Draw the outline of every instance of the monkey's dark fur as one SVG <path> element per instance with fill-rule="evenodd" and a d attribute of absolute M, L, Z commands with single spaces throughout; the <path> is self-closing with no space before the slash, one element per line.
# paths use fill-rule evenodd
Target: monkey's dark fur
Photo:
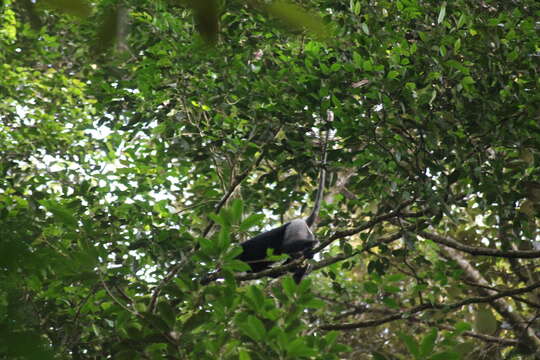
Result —
<path fill-rule="evenodd" d="M 295 219 L 281 226 L 262 233 L 240 244 L 244 250 L 237 258 L 249 264 L 252 272 L 259 272 L 267 269 L 272 265 L 273 261 L 266 260 L 268 249 L 273 249 L 273 254 L 278 255 L 283 254 L 287 254 L 292 258 L 287 261 L 301 257 L 312 258 L 313 254 L 311 251 L 317 242 L 311 229 L 318 215 L 319 210 L 324 188 L 326 173 L 325 167 L 327 155 L 326 150 L 328 139 L 328 134 L 327 132 L 324 147 L 323 163 L 321 168 L 317 193 L 313 210 L 307 219 Z M 292 270 L 294 273 L 293 277 L 296 282 L 299 283 L 307 270 L 307 266 L 300 266 Z"/>

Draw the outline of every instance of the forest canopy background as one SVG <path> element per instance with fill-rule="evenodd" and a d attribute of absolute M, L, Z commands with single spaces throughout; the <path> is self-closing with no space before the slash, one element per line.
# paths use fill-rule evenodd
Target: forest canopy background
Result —
<path fill-rule="evenodd" d="M 537 359 L 540 353 L 540 248 L 538 227 L 540 214 L 540 2 L 531 0 L 438 2 L 417 0 L 339 2 L 327 0 L 298 3 L 255 1 L 125 1 L 3 0 L 0 13 L 0 357 L 12 359 L 485 359 Z M 327 190 L 316 233 L 320 244 L 309 275 L 297 286 L 284 265 L 270 271 L 275 277 L 243 273 L 248 267 L 235 259 L 240 241 L 308 212 L 313 202 L 321 156 L 320 134 L 330 130 Z"/>

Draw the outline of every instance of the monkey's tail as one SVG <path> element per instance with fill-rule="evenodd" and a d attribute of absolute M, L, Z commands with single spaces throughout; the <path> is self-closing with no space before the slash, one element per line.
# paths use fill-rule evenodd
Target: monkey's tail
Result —
<path fill-rule="evenodd" d="M 320 209 L 320 205 L 323 195 L 326 177 L 327 150 L 330 131 L 328 128 L 326 131 L 324 144 L 323 147 L 323 154 L 322 161 L 319 178 L 319 182 L 315 202 L 313 209 L 311 213 L 306 220 L 307 225 L 311 228 L 315 221 L 318 215 Z M 329 112 L 327 122 L 333 120 L 333 114 L 330 110 Z"/>

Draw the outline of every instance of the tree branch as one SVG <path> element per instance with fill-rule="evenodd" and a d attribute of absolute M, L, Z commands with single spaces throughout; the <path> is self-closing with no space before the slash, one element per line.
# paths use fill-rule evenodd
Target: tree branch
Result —
<path fill-rule="evenodd" d="M 480 294 L 487 295 L 487 298 L 493 298 L 490 304 L 515 330 L 519 336 L 522 343 L 528 348 L 534 351 L 540 349 L 540 339 L 531 328 L 526 325 L 525 321 L 519 313 L 515 312 L 512 307 L 501 297 L 517 295 L 528 291 L 517 292 L 509 291 L 501 291 L 499 294 L 494 291 L 483 288 L 476 289 Z M 464 272 L 464 278 L 475 283 L 480 284 L 485 286 L 489 286 L 489 284 L 482 274 L 466 259 L 454 249 L 449 247 L 443 246 L 443 250 L 445 255 L 456 262 Z M 536 282 L 529 286 L 524 288 L 530 291 L 540 287 L 540 282 Z"/>
<path fill-rule="evenodd" d="M 255 273 L 247 272 L 249 273 L 235 275 L 234 278 L 239 281 L 251 280 L 258 279 L 266 277 L 278 277 L 300 265 L 306 258 L 302 256 L 287 263 L 282 265 L 272 267 L 266 270 Z M 220 278 L 221 271 L 217 271 L 210 274 L 200 281 L 202 285 L 206 285 L 211 282 L 216 280 Z"/>
<path fill-rule="evenodd" d="M 381 222 L 399 216 L 399 213 L 406 207 L 412 204 L 416 199 L 410 199 L 402 203 L 394 210 L 386 214 L 374 217 L 373 219 L 369 221 L 364 224 L 352 229 L 347 230 L 337 231 L 330 237 L 325 241 L 321 242 L 321 244 L 314 249 L 313 252 L 316 253 L 320 251 L 326 247 L 334 241 L 341 238 L 350 236 L 361 232 L 368 229 Z"/>
<path fill-rule="evenodd" d="M 417 234 L 425 238 L 454 249 L 462 251 L 475 256 L 485 255 L 488 256 L 508 258 L 522 258 L 526 259 L 535 258 L 540 258 L 540 251 L 528 250 L 510 250 L 508 251 L 495 249 L 482 247 L 476 247 L 465 245 L 448 237 L 445 237 L 425 231 L 418 231 Z"/>
<path fill-rule="evenodd" d="M 481 297 L 474 297 L 458 302 L 449 304 L 437 303 L 428 303 L 419 305 L 390 315 L 379 319 L 365 321 L 352 323 L 340 324 L 330 324 L 319 326 L 323 330 L 348 330 L 371 327 L 381 325 L 392 321 L 405 319 L 416 313 L 428 310 L 446 310 L 444 311 L 456 310 L 466 305 L 484 303 L 489 303 L 502 298 L 521 294 L 529 292 L 540 287 L 540 282 L 526 287 L 501 292 L 493 295 Z"/>

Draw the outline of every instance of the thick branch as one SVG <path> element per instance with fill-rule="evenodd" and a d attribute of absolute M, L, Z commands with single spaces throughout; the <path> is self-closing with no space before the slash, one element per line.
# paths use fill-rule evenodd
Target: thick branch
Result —
<path fill-rule="evenodd" d="M 540 251 L 528 250 L 512 250 L 508 251 L 489 248 L 481 247 L 477 247 L 465 245 L 453 239 L 424 231 L 419 231 L 418 234 L 425 238 L 454 249 L 462 251 L 475 256 L 485 255 L 488 256 L 508 258 L 540 258 Z"/>

